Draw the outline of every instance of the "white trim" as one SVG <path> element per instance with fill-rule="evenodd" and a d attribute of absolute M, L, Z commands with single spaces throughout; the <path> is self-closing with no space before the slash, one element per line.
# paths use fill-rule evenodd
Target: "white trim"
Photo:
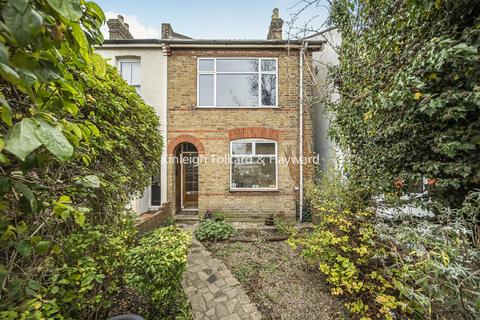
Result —
<path fill-rule="evenodd" d="M 123 78 L 122 68 L 122 64 L 125 63 L 138 63 L 140 68 L 140 81 L 139 83 L 135 83 L 131 82 L 131 80 L 123 79 L 131 86 L 135 88 L 137 88 L 141 90 L 142 74 L 141 70 L 142 68 L 141 58 L 139 57 L 124 57 L 126 58 L 121 57 L 117 57 L 116 61 L 117 65 L 117 69 L 118 69 L 121 76 Z M 133 71 L 131 67 L 130 74 L 130 78 L 133 78 L 132 77 Z"/>
<path fill-rule="evenodd" d="M 197 57 L 197 97 L 196 108 L 227 108 L 231 109 L 240 108 L 249 108 L 254 109 L 263 108 L 279 108 L 278 103 L 278 98 L 279 92 L 278 83 L 279 71 L 278 58 L 274 57 Z M 249 74 L 258 76 L 258 106 L 223 106 L 217 105 L 217 75 L 221 74 Z M 226 60 L 258 60 L 258 66 L 257 71 L 233 72 L 221 72 L 217 71 L 217 59 Z M 214 90 L 213 94 L 214 106 L 206 106 L 200 105 L 200 75 L 213 75 L 214 81 Z M 261 88 L 262 75 L 266 74 L 275 75 L 275 105 L 270 106 L 262 105 Z M 213 60 L 214 67 L 213 71 L 200 71 L 200 60 Z M 261 71 L 262 60 L 275 60 L 275 71 Z"/>
<path fill-rule="evenodd" d="M 278 191 L 278 142 L 274 140 L 258 138 L 251 138 L 247 139 L 238 139 L 230 141 L 230 160 L 229 169 L 230 173 L 229 184 L 229 191 L 253 191 L 257 192 L 266 191 Z M 240 188 L 232 187 L 232 167 L 233 163 L 232 158 L 234 157 L 263 157 L 267 158 L 267 157 L 275 159 L 275 187 L 269 188 Z M 233 143 L 240 143 L 252 143 L 252 154 L 248 155 L 233 155 L 232 151 L 232 147 Z M 275 155 L 267 154 L 256 154 L 256 143 L 274 143 L 275 147 Z"/>

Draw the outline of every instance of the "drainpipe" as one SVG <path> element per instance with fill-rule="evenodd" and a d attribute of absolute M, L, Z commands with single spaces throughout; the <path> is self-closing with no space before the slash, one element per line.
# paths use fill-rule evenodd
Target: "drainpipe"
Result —
<path fill-rule="evenodd" d="M 299 116 L 299 154 L 300 158 L 299 177 L 299 219 L 301 223 L 303 221 L 304 193 L 304 188 L 303 165 L 303 159 L 304 149 L 303 145 L 304 137 L 303 138 L 304 130 L 304 97 L 303 88 L 304 66 L 304 52 L 308 46 L 308 42 L 305 42 L 302 46 L 300 50 L 300 74 L 299 93 L 300 97 Z"/>

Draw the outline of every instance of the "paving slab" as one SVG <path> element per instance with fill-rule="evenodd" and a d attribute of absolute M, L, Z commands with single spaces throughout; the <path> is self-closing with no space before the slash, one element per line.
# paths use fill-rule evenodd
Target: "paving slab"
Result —
<path fill-rule="evenodd" d="M 256 306 L 252 303 L 239 283 L 232 274 L 221 261 L 212 257 L 211 255 L 199 241 L 194 238 L 188 255 L 187 264 L 187 268 L 182 281 L 182 285 L 192 307 L 194 319 L 198 320 L 202 319 L 215 320 L 261 320 L 261 315 Z"/>

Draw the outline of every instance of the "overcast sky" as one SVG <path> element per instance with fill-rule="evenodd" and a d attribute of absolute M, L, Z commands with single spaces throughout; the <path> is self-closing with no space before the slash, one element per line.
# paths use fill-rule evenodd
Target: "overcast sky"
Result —
<path fill-rule="evenodd" d="M 267 34 L 273 8 L 279 8 L 281 17 L 287 22 L 291 20 L 291 16 L 304 6 L 303 2 L 298 0 L 155 0 L 94 0 L 100 5 L 109 19 L 121 13 L 129 25 L 134 38 L 161 38 L 161 23 L 170 23 L 174 31 L 198 39 L 265 39 Z M 311 21 L 308 28 L 319 30 L 324 28 L 324 23 L 329 11 L 324 7 L 311 7 L 303 12 L 299 17 L 295 25 L 298 27 L 304 25 L 306 21 Z M 288 29 L 288 25 L 284 24 L 284 31 Z M 105 26 L 103 30 L 105 34 L 107 30 Z"/>

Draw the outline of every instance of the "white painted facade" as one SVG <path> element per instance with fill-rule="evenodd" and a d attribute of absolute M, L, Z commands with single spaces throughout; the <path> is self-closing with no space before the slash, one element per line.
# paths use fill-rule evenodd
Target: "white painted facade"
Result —
<path fill-rule="evenodd" d="M 162 157 L 162 164 L 166 164 L 167 118 L 167 58 L 164 53 L 162 45 L 156 44 L 144 44 L 140 45 L 130 44 L 105 44 L 101 47 L 97 47 L 96 52 L 106 58 L 110 64 L 118 68 L 121 61 L 140 61 L 140 94 L 146 103 L 154 108 L 160 119 L 160 131 L 163 138 L 164 145 Z M 132 205 L 133 210 L 139 214 L 159 208 L 159 206 L 151 206 L 151 187 L 144 191 L 143 197 L 133 200 Z M 162 165 L 160 173 L 161 202 L 164 203 L 167 198 L 167 165 Z"/>
<path fill-rule="evenodd" d="M 325 109 L 325 105 L 322 101 L 329 95 L 328 91 L 332 89 L 328 76 L 328 68 L 332 66 L 338 65 L 338 50 L 341 44 L 341 36 L 334 28 L 320 33 L 310 38 L 313 40 L 322 40 L 326 41 L 323 50 L 313 53 L 313 57 L 316 74 L 317 85 L 316 90 L 317 98 L 320 102 L 316 103 L 314 107 L 314 121 L 313 125 L 314 135 L 314 147 L 315 151 L 320 157 L 321 162 L 320 164 L 322 171 L 325 167 L 334 154 L 339 156 L 340 152 L 333 142 L 328 136 L 328 130 L 330 125 L 329 116 Z M 335 93 L 329 98 L 334 100 L 340 97 Z"/>

